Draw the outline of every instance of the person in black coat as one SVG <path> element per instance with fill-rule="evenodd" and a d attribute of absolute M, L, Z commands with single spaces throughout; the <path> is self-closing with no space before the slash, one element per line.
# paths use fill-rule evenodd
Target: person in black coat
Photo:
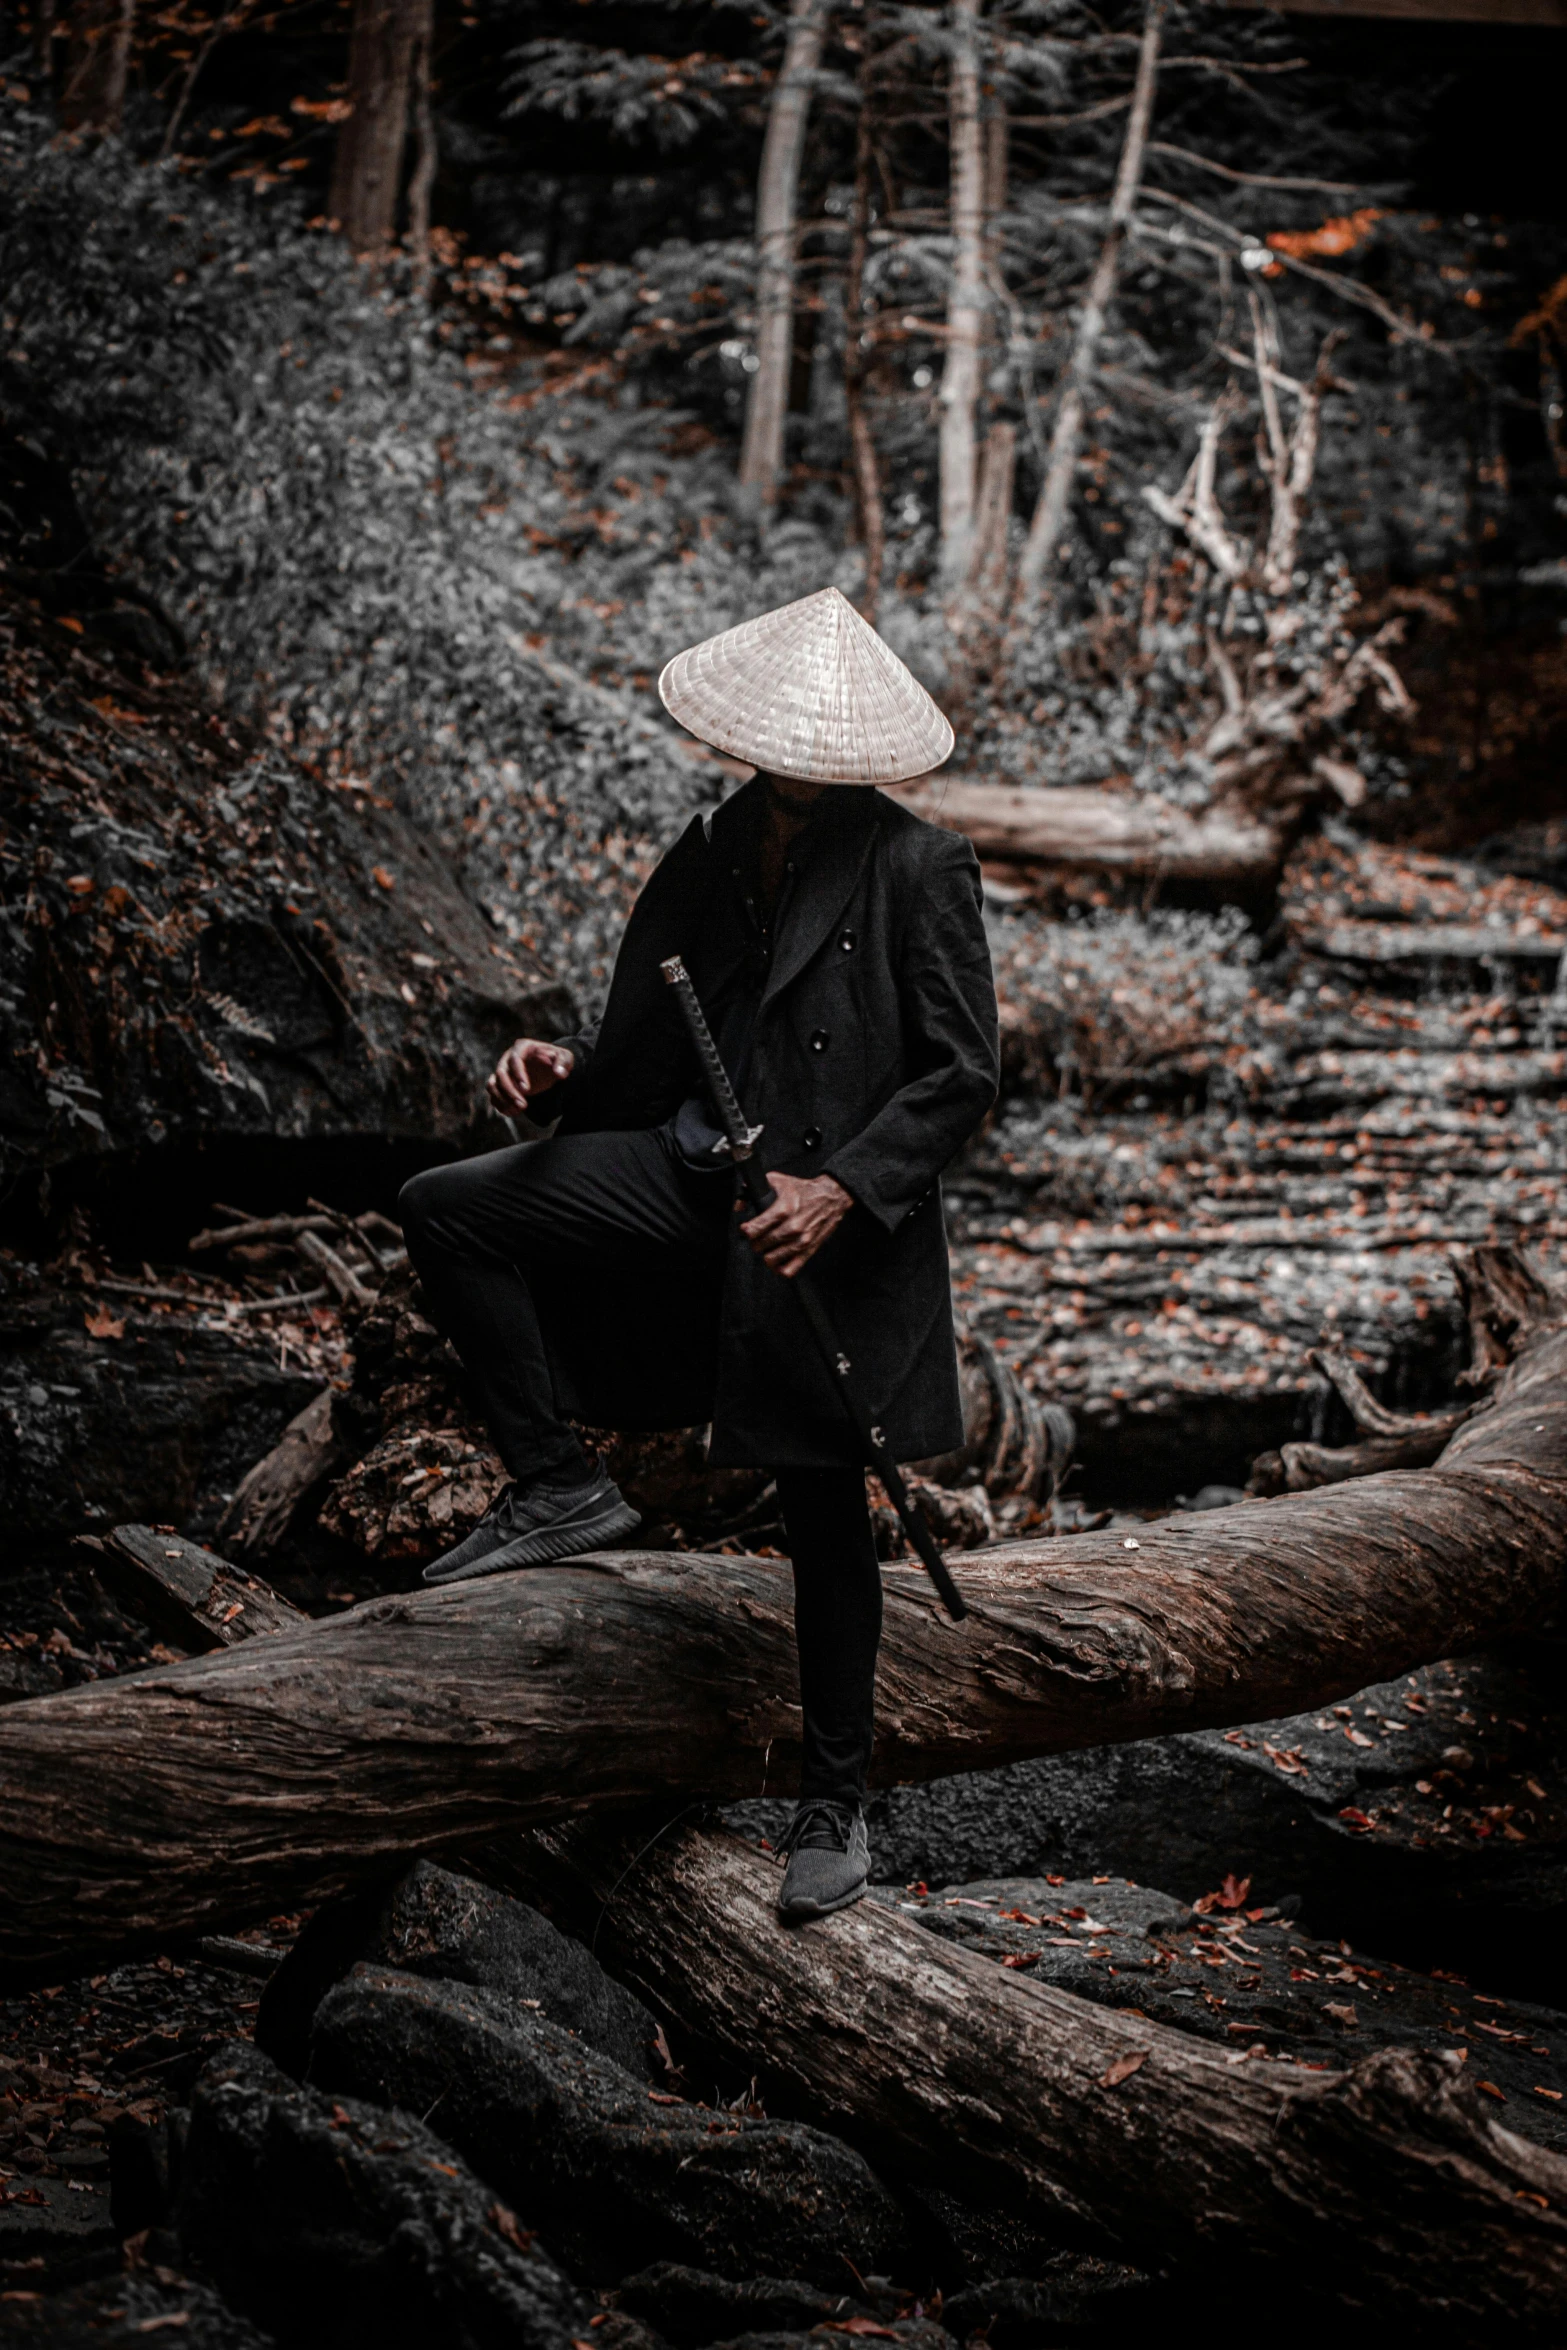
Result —
<path fill-rule="evenodd" d="M 469 1539 L 425 1571 L 440 1583 L 598 1550 L 634 1531 L 637 1516 L 581 1446 L 571 1422 L 636 1430 L 709 1424 L 712 1463 L 773 1468 L 795 1574 L 804 1754 L 781 1907 L 786 1916 L 818 1916 L 860 1895 L 868 1872 L 863 1809 L 882 1599 L 857 1441 L 789 1286 L 806 1263 L 898 1460 L 955 1450 L 964 1440 L 939 1176 L 993 1104 L 999 1071 L 996 1006 L 975 852 L 963 838 L 927 824 L 859 779 L 867 764 L 925 773 L 951 750 L 951 731 L 923 690 L 833 589 L 682 655 L 660 681 L 667 703 L 693 731 L 742 757 L 778 756 L 720 807 L 694 818 L 649 879 L 627 924 L 602 1020 L 573 1037 L 514 1043 L 489 1082 L 498 1109 L 556 1119 L 551 1137 L 420 1174 L 402 1192 L 403 1228 L 435 1320 L 462 1355 L 513 1483 Z M 685 961 L 759 1144 L 776 1201 L 742 1223 L 734 1179 L 685 1028 L 658 966 L 675 953 Z"/>

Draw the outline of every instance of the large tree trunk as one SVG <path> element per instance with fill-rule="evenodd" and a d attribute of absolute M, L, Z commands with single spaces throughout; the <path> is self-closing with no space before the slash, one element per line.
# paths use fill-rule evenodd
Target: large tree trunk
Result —
<path fill-rule="evenodd" d="M 392 245 L 396 234 L 403 164 L 417 59 L 428 51 L 431 27 L 431 0 L 356 0 L 350 44 L 348 79 L 352 111 L 338 136 L 329 196 L 330 210 L 355 253 L 380 254 Z"/>
<path fill-rule="evenodd" d="M 798 181 L 809 118 L 812 79 L 819 66 L 833 0 L 792 0 L 790 27 L 770 109 L 757 191 L 755 229 L 758 262 L 756 368 L 751 378 L 739 474 L 740 486 L 753 492 L 765 508 L 775 503 L 782 469 L 792 353 Z"/>
<path fill-rule="evenodd" d="M 730 1837 L 686 1827 L 646 1850 L 602 1830 L 568 1828 L 534 1840 L 539 1880 L 593 1917 L 596 1940 L 620 1974 L 700 2036 L 765 2072 L 799 2106 L 897 2167 L 1049 2221 L 1089 2219 L 1116 2232 L 1139 2257 L 1226 2266 L 1255 2259 L 1360 2308 L 1443 2316 L 1459 2340 L 1559 2340 L 1567 2309 L 1567 2162 L 1495 2125 L 1466 2084 L 1461 2058 L 1386 2048 L 1341 2072 L 1316 2072 L 1219 2048 L 1122 2009 L 1098 2007 L 949 1944 L 891 1908 L 869 1902 L 819 1927 L 782 1933 L 774 1920 L 778 1868 Z"/>
<path fill-rule="evenodd" d="M 1144 2258 L 1230 2265 L 1240 2227 L 1251 2263 L 1310 2265 L 1314 2292 L 1351 2305 L 1443 2307 L 1446 2339 L 1486 2341 L 1497 2317 L 1554 2341 L 1567 2288 L 1567 2231 L 1532 2216 L 1567 2204 L 1567 2163 L 1498 2128 L 1467 2088 L 1461 2058 L 1390 2049 L 1325 2077 L 1198 2041 L 1127 2008 L 1099 2007 L 940 1942 L 890 1909 L 871 1905 L 819 1934 L 780 1932 L 773 1914 L 776 1874 L 735 1839 L 679 1826 L 656 1837 L 569 1825 L 528 1839 L 507 1838 L 469 1856 L 493 1881 L 591 1915 L 595 1944 L 692 2033 L 748 2066 L 765 2047 L 768 2082 L 905 2170 L 965 2185 L 983 2201 L 1112 2232 Z M 211 1584 L 201 1554 L 177 1555 L 143 1528 L 117 1534 L 154 1589 L 202 1638 L 214 1636 Z M 1394 1421 L 1338 1362 L 1360 1418 Z M 257 1631 L 219 1610 L 214 1637 L 231 1644 Z M 1520 2235 L 1516 2204 L 1532 2206 Z"/>
<path fill-rule="evenodd" d="M 1087 868 L 1176 880 L 1200 879 L 1267 886 L 1277 880 L 1288 846 L 1288 830 L 1233 803 L 1222 803 L 1194 814 L 1153 796 L 1120 794 L 1093 787 L 1032 788 L 942 779 L 898 788 L 893 795 L 930 820 L 967 835 L 983 859 Z"/>
<path fill-rule="evenodd" d="M 1064 528 L 1087 410 L 1088 395 L 1142 175 L 1155 90 L 1163 16 L 1163 0 L 1148 0 L 1134 91 L 1110 209 L 1107 232 L 1083 308 L 1065 372 L 1049 445 L 1046 472 L 1019 568 L 1018 625 L 1024 625 L 1038 599 L 1047 568 Z"/>
<path fill-rule="evenodd" d="M 950 212 L 953 255 L 947 315 L 946 352 L 940 396 L 939 471 L 940 577 L 948 598 L 958 597 L 968 574 L 973 532 L 977 466 L 976 429 L 986 318 L 984 270 L 985 218 L 985 157 L 979 81 L 979 0 L 954 0 L 951 14 L 953 49 L 948 68 Z"/>
<path fill-rule="evenodd" d="M 99 1956 L 270 1912 L 352 1883 L 391 1859 L 666 1791 L 735 1796 L 787 1790 L 796 1758 L 799 1716 L 788 1575 L 781 1565 L 726 1557 L 621 1554 L 440 1591 L 372 1601 L 327 1624 L 5 1709 L 0 1718 L 0 1961 L 61 1974 Z M 1559 1598 L 1567 1538 L 1567 1331 L 1535 1336 L 1431 1469 L 1395 1472 L 1119 1534 L 1009 1544 L 957 1564 L 971 1616 L 959 1627 L 944 1619 L 921 1572 L 889 1570 L 875 1777 L 886 1784 L 1136 1737 L 1282 1716 L 1526 1627 Z"/>

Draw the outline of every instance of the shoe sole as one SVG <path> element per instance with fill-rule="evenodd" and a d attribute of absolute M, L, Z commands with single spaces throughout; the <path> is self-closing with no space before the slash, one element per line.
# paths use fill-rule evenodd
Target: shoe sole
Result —
<path fill-rule="evenodd" d="M 849 1891 L 829 1902 L 795 1903 L 786 1909 L 780 1901 L 777 1916 L 786 1924 L 809 1922 L 832 1914 L 863 1899 L 868 1889 L 868 1878 Z"/>
<path fill-rule="evenodd" d="M 492 1574 L 553 1562 L 605 1548 L 636 1530 L 642 1522 L 639 1513 L 621 1499 L 592 1517 L 540 1529 L 433 1580 L 433 1587 L 438 1588 Z"/>

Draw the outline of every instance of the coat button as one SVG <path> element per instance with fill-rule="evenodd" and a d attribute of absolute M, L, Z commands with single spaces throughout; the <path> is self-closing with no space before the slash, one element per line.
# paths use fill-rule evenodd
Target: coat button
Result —
<path fill-rule="evenodd" d="M 823 1129 L 818 1125 L 813 1125 L 806 1130 L 802 1138 L 804 1148 L 809 1151 L 813 1151 L 819 1148 L 823 1139 Z"/>
<path fill-rule="evenodd" d="M 824 1030 L 819 1028 L 811 1034 L 809 1041 L 811 1050 L 817 1054 L 825 1053 L 830 1043 L 830 1035 Z"/>
<path fill-rule="evenodd" d="M 845 953 L 851 953 L 855 950 L 857 943 L 856 933 L 851 929 L 845 929 L 840 935 L 838 943 L 840 950 Z"/>

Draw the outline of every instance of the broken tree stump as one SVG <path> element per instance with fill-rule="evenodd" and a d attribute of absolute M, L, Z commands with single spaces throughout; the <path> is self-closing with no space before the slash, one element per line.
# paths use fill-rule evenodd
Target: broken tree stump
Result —
<path fill-rule="evenodd" d="M 624 1553 L 364 1605 L 340 1617 L 232 1651 L 8 1706 L 0 1717 L 0 1964 L 57 1977 L 103 1957 L 266 1914 L 353 1884 L 396 1857 L 452 1850 L 489 1834 L 668 1792 L 737 1797 L 789 1789 L 799 1722 L 789 1574 L 771 1561 Z M 1567 1336 L 1544 1305 L 1489 1402 L 1460 1428 L 1436 1464 L 1151 1525 L 1135 1537 L 1114 1532 L 1002 1545 L 959 1563 L 971 1620 L 948 1624 L 911 1570 L 888 1571 L 875 1778 L 885 1785 L 1160 1733 L 1279 1717 L 1529 1626 L 1559 1599 L 1567 1544 Z"/>

